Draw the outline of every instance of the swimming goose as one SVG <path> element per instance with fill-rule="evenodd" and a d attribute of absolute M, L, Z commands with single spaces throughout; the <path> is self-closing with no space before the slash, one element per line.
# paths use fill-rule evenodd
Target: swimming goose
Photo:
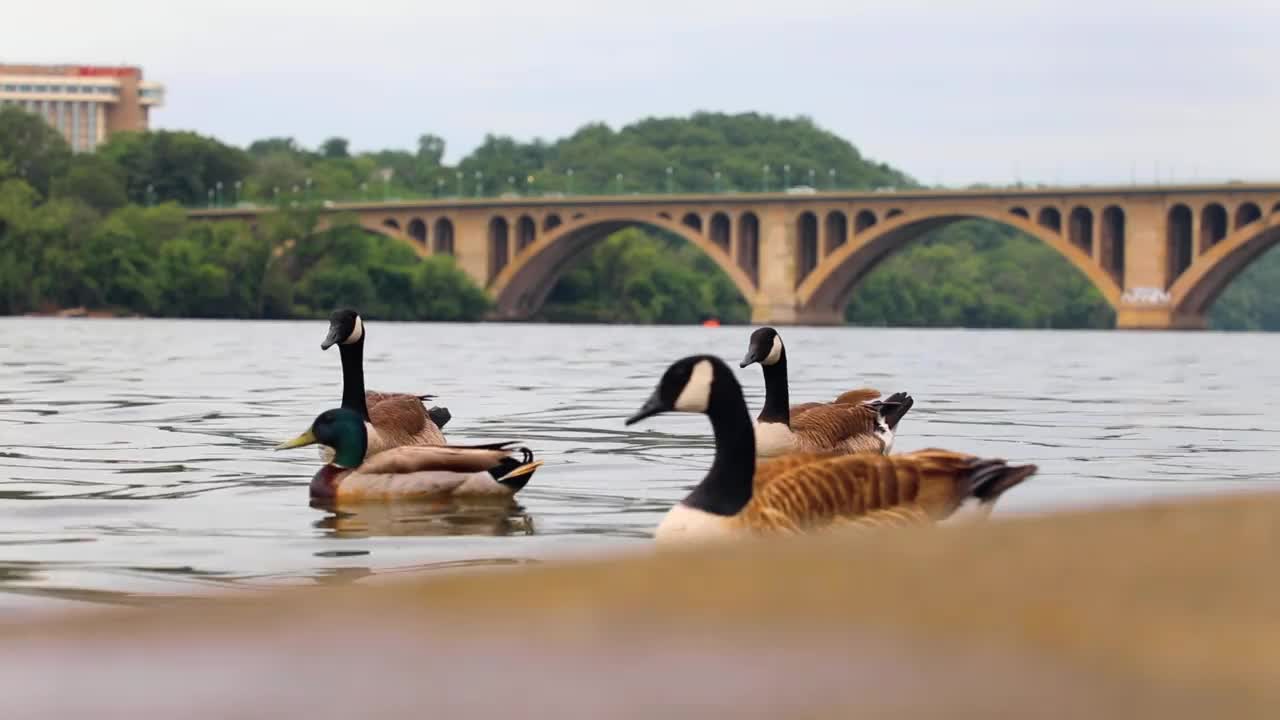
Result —
<path fill-rule="evenodd" d="M 823 452 L 828 451 L 852 453 L 867 452 L 887 454 L 891 451 L 898 423 L 914 404 L 908 393 L 897 393 L 882 401 L 866 402 L 880 396 L 876 390 L 864 388 L 843 393 L 830 403 L 808 403 L 789 407 L 786 351 L 780 336 L 773 327 L 763 327 L 752 333 L 746 355 L 740 364 L 741 368 L 757 362 L 762 366 L 766 389 L 765 403 L 754 425 L 758 454 L 764 458 L 795 451 Z"/>
<path fill-rule="evenodd" d="M 426 408 L 424 402 L 434 396 L 402 393 L 389 393 L 365 390 L 362 357 L 366 335 L 364 322 L 357 312 L 351 309 L 340 309 L 331 313 L 329 331 L 321 346 L 322 351 L 338 344 L 343 374 L 342 407 L 358 413 L 368 425 L 368 452 L 370 456 L 395 447 L 417 445 L 443 445 L 446 441 L 440 429 L 450 416 L 447 408 Z M 332 460 L 332 452 L 322 447 L 321 456 L 327 462 Z"/>
<path fill-rule="evenodd" d="M 659 543 L 725 538 L 752 534 L 795 533 L 839 527 L 865 528 L 938 523 L 953 518 L 962 505 L 971 506 L 979 518 L 988 515 L 998 497 L 1037 471 L 1034 465 L 1009 466 L 1005 461 L 934 449 L 894 456 L 874 454 L 793 453 L 756 463 L 755 437 L 741 387 L 728 366 L 715 356 L 699 355 L 684 358 L 671 365 L 642 409 L 625 421 L 627 425 L 664 412 L 705 413 L 710 419 L 715 440 L 715 456 L 708 473 L 690 494 L 668 512 L 654 533 Z"/>
<path fill-rule="evenodd" d="M 333 450 L 334 460 L 320 469 L 311 480 L 310 490 L 313 498 L 347 501 L 380 499 L 462 497 L 508 499 L 525 486 L 542 461 L 535 461 L 529 449 L 509 442 L 471 446 L 406 446 L 387 449 L 375 456 L 367 456 L 368 425 L 358 413 L 345 407 L 322 412 L 304 433 L 277 446 L 277 450 L 320 444 Z"/>
<path fill-rule="evenodd" d="M 872 388 L 860 388 L 842 393 L 828 404 L 865 404 L 878 400 L 882 393 Z M 809 409 L 822 406 L 829 403 L 812 401 L 807 403 L 794 404 L 789 407 L 790 415 L 793 419 L 798 415 Z M 905 397 L 905 392 L 897 394 Z"/>

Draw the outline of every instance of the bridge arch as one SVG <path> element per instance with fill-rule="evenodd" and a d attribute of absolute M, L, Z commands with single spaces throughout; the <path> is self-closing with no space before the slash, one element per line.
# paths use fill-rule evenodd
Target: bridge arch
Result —
<path fill-rule="evenodd" d="M 1225 238 L 1229 231 L 1227 211 L 1222 204 L 1214 202 L 1208 204 L 1201 210 L 1199 234 L 1199 253 L 1203 254 Z"/>
<path fill-rule="evenodd" d="M 854 231 L 855 235 L 860 234 L 872 227 L 877 223 L 877 218 L 874 212 L 868 209 L 863 209 L 858 212 L 855 217 L 855 224 Z"/>
<path fill-rule="evenodd" d="M 510 259 L 509 236 L 509 224 L 503 216 L 494 216 L 489 220 L 487 234 L 487 254 L 489 259 L 488 274 L 490 282 L 506 268 Z"/>
<path fill-rule="evenodd" d="M 356 224 L 366 232 L 398 241 L 412 248 L 418 256 L 424 257 L 430 254 L 426 245 L 417 241 L 406 232 L 400 229 L 397 223 L 390 219 L 382 221 L 361 216 Z M 317 221 L 315 232 L 325 232 L 333 228 L 340 218 L 336 216 L 323 216 Z"/>
<path fill-rule="evenodd" d="M 855 235 L 852 242 L 838 249 L 806 278 L 797 289 L 797 298 L 802 315 L 810 313 L 820 316 L 843 313 L 858 283 L 883 260 L 907 246 L 926 233 L 958 221 L 976 219 L 987 220 L 1013 228 L 1038 239 L 1056 251 L 1084 274 L 1113 308 L 1119 305 L 1122 289 L 1118 282 L 1085 252 L 1058 233 L 1019 215 L 979 210 L 923 215 L 900 216 L 885 220 L 861 235 Z"/>
<path fill-rule="evenodd" d="M 796 221 L 797 249 L 795 285 L 799 286 L 805 277 L 817 267 L 819 256 L 819 231 L 817 215 L 811 211 L 804 211 L 798 217 Z"/>
<path fill-rule="evenodd" d="M 568 222 L 547 233 L 540 235 L 526 250 L 515 257 L 492 278 L 488 288 L 495 301 L 495 312 L 500 317 L 515 318 L 526 317 L 540 308 L 561 276 L 586 249 L 613 233 L 628 227 L 645 226 L 666 231 L 683 239 L 710 257 L 727 275 L 747 302 L 751 303 L 757 291 L 750 277 L 736 265 L 726 249 L 679 221 L 647 214 L 643 210 L 618 207 Z"/>
<path fill-rule="evenodd" d="M 414 217 L 408 224 L 406 230 L 408 235 L 414 240 L 425 247 L 427 245 L 428 231 L 426 223 L 420 218 Z"/>
<path fill-rule="evenodd" d="M 1176 312 L 1203 316 L 1219 295 L 1242 270 L 1280 241 L 1280 207 L 1267 216 L 1235 230 L 1209 248 L 1194 260 L 1169 288 L 1170 303 Z"/>
<path fill-rule="evenodd" d="M 535 221 L 528 215 L 522 215 L 518 220 L 516 226 L 516 253 L 522 252 L 535 241 L 537 233 Z"/>
<path fill-rule="evenodd" d="M 832 210 L 827 214 L 825 222 L 825 238 L 823 253 L 827 255 L 846 243 L 848 238 L 848 221 L 845 213 L 838 210 Z"/>
<path fill-rule="evenodd" d="M 1235 216 L 1234 228 L 1238 229 L 1251 223 L 1256 221 L 1262 217 L 1262 212 L 1257 203 L 1251 202 L 1244 202 L 1237 208 Z"/>
<path fill-rule="evenodd" d="M 454 255 L 454 226 L 452 220 L 443 217 L 436 220 L 433 235 L 433 250 L 435 254 L 448 255 Z"/>

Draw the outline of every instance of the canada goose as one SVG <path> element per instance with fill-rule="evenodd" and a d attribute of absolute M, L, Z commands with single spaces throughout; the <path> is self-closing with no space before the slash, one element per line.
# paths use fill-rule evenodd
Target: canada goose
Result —
<path fill-rule="evenodd" d="M 394 447 L 417 445 L 442 445 L 446 442 L 440 427 L 451 417 L 447 408 L 426 408 L 424 402 L 434 396 L 402 393 L 388 393 L 365 390 L 362 358 L 366 334 L 364 321 L 354 309 L 340 309 L 331 313 L 329 331 L 320 348 L 324 351 L 335 344 L 339 346 L 343 376 L 343 392 L 341 406 L 357 413 L 369 424 L 368 452 L 370 456 Z M 332 452 L 322 448 L 322 458 L 327 462 L 331 460 Z"/>
<path fill-rule="evenodd" d="M 317 472 L 310 483 L 312 498 L 343 500 L 444 497 L 476 497 L 509 498 L 526 485 L 541 461 L 535 461 L 529 449 L 509 442 L 471 446 L 407 446 L 391 448 L 371 457 L 366 455 L 369 426 L 358 413 L 348 408 L 336 408 L 321 413 L 304 433 L 277 446 L 276 450 L 320 444 L 332 449 L 334 458 Z"/>
<path fill-rule="evenodd" d="M 870 403 L 879 399 L 881 395 L 880 391 L 870 388 L 861 388 L 840 393 L 830 404 L 861 404 Z M 789 409 L 791 418 L 795 417 L 807 410 L 828 404 L 823 402 L 809 402 L 791 405 Z"/>
<path fill-rule="evenodd" d="M 875 390 L 864 388 L 843 393 L 830 403 L 808 403 L 789 407 L 786 351 L 780 336 L 773 327 L 764 327 L 752 332 L 748 350 L 739 367 L 757 363 L 762 366 L 766 389 L 765 401 L 754 427 L 760 457 L 770 457 L 791 451 L 822 452 L 827 451 L 852 453 L 867 452 L 887 454 L 891 451 L 898 423 L 914 404 L 908 393 L 897 393 L 882 401 L 874 400 L 880 394 Z"/>
<path fill-rule="evenodd" d="M 710 419 L 715 440 L 715 457 L 707 474 L 688 496 L 669 511 L 654 533 L 658 542 L 723 538 L 756 533 L 793 533 L 836 527 L 868 527 L 934 523 L 951 518 L 962 505 L 972 504 L 980 517 L 988 514 L 997 498 L 1035 472 L 1035 465 L 1009 466 L 1004 461 L 933 449 L 895 456 L 873 454 L 793 453 L 756 463 L 755 437 L 741 387 L 728 366 L 713 355 L 683 357 L 668 368 L 646 404 L 626 421 L 627 426 L 657 414 L 674 411 L 706 414 Z"/>

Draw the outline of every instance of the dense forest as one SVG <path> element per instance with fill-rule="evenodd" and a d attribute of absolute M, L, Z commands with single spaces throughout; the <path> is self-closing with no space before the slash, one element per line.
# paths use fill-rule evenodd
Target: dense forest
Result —
<path fill-rule="evenodd" d="M 445 143 L 434 135 L 423 135 L 414 149 L 353 153 L 346 139 L 333 138 L 310 150 L 287 138 L 266 138 L 241 149 L 190 132 L 121 133 L 90 154 L 73 154 L 60 136 L 37 117 L 7 106 L 0 109 L 0 313 L 13 314 L 80 307 L 157 316 L 232 317 L 311 317 L 343 303 L 360 306 L 369 316 L 391 319 L 469 320 L 485 316 L 489 300 L 446 256 L 423 259 L 396 242 L 364 232 L 349 218 L 321 230 L 314 209 L 323 200 L 499 195 L 761 190 L 799 185 L 852 189 L 919 187 L 905 173 L 863 157 L 853 145 L 804 118 L 699 113 L 687 118 L 646 119 L 617 130 L 594 123 L 552 143 L 491 136 L 453 166 L 444 162 Z M 1055 252 L 1026 236 L 994 223 L 969 221 L 938 230 L 885 261 L 861 283 L 845 315 L 851 323 L 872 325 L 1007 327 L 1108 327 L 1114 315 L 1083 277 Z M 713 316 L 725 322 L 747 322 L 750 312 L 731 282 L 708 257 L 674 237 L 638 227 L 618 232 L 591 248 L 555 287 L 539 318 L 554 321 L 689 323 Z M 1244 272 L 1212 309 L 1214 327 L 1280 330 L 1280 253 L 1271 253 Z M 242 224 L 186 223 L 182 207 L 275 204 L 283 210 L 254 230 Z"/>

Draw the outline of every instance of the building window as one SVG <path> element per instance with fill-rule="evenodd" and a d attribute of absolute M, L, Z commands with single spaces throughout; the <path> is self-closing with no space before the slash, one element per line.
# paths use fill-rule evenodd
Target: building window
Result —
<path fill-rule="evenodd" d="M 75 101 L 72 106 L 71 137 L 71 143 L 73 151 L 78 151 L 80 147 L 82 107 L 83 103 Z"/>

